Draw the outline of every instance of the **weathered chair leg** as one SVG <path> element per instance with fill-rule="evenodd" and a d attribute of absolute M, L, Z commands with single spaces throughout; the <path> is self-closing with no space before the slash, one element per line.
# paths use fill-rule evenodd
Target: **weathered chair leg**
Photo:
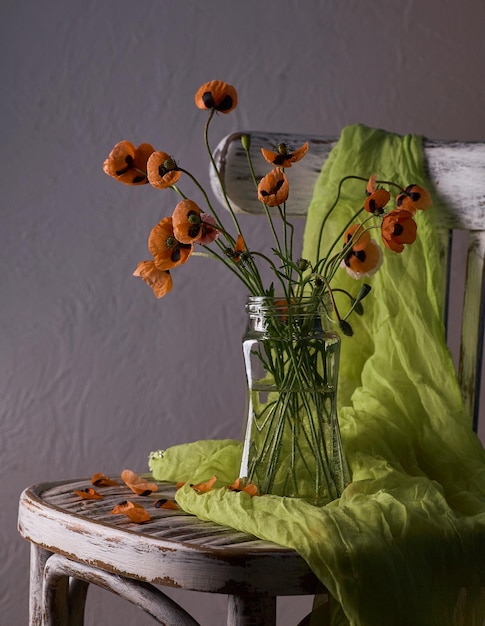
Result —
<path fill-rule="evenodd" d="M 45 564 L 52 553 L 31 542 L 30 555 L 30 584 L 29 607 L 29 626 L 42 626 L 43 599 L 43 581 Z"/>
<path fill-rule="evenodd" d="M 75 578 L 70 578 L 69 587 L 69 626 L 84 626 L 84 612 L 89 583 L 83 580 Z"/>
<path fill-rule="evenodd" d="M 65 595 L 63 592 L 63 584 L 71 578 L 77 579 L 111 591 L 142 609 L 161 624 L 183 626 L 201 626 L 184 609 L 158 589 L 151 584 L 114 574 L 80 563 L 72 561 L 60 555 L 56 554 L 50 557 L 46 565 L 44 576 L 44 621 L 43 626 L 62 626 L 66 624 L 79 626 L 82 622 L 82 613 L 84 609 L 77 611 L 73 603 L 76 598 L 76 594 L 71 595 L 70 607 L 67 598 L 67 583 Z M 69 610 L 71 616 L 78 621 L 64 622 L 66 609 L 63 602 Z M 85 593 L 79 593 L 78 597 L 84 605 Z"/>
<path fill-rule="evenodd" d="M 228 596 L 228 611 L 227 626 L 276 626 L 276 597 L 249 596 Z"/>

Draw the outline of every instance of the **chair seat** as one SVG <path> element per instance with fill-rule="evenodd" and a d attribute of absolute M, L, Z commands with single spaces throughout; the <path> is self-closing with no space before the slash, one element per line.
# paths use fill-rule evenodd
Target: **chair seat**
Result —
<path fill-rule="evenodd" d="M 158 508 L 154 506 L 156 499 L 162 498 L 173 499 L 176 485 L 169 483 L 158 483 L 159 488 L 154 497 L 137 496 L 123 484 L 98 489 L 104 498 L 100 500 L 84 500 L 73 492 L 92 487 L 89 478 L 33 485 L 21 494 L 19 509 L 19 531 L 23 537 L 47 552 L 62 555 L 75 562 L 95 567 L 102 571 L 153 584 L 197 591 L 220 593 L 235 596 L 275 596 L 315 594 L 319 583 L 307 564 L 295 551 L 215 523 L 203 521 L 180 510 Z M 125 500 L 141 503 L 151 515 L 151 521 L 136 525 L 123 515 L 111 515 L 114 506 Z"/>

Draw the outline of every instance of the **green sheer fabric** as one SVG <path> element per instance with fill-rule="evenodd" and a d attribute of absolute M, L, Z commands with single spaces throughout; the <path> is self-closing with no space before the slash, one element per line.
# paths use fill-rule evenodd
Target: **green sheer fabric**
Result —
<path fill-rule="evenodd" d="M 446 346 L 440 308 L 440 269 L 435 228 L 440 218 L 439 201 L 433 209 L 417 214 L 418 240 L 400 255 L 384 250 L 384 264 L 370 281 L 374 289 L 365 301 L 365 316 L 353 316 L 354 337 L 343 337 L 339 389 L 339 420 L 353 479 L 339 500 L 320 508 L 301 501 L 270 496 L 254 497 L 224 489 L 238 474 L 241 444 L 235 441 L 205 441 L 172 447 L 160 457 L 152 454 L 148 465 L 156 479 L 198 482 L 216 474 L 220 488 L 198 495 L 188 485 L 179 490 L 176 498 L 183 509 L 201 518 L 223 523 L 298 550 L 331 594 L 332 616 L 317 618 L 316 623 L 350 626 L 482 626 L 485 622 L 485 451 L 472 430 L 470 417 L 465 414 L 451 356 Z M 429 185 L 424 176 L 421 140 L 415 136 L 401 136 L 357 125 L 345 128 L 336 147 L 332 151 L 317 181 L 306 224 L 303 257 L 315 258 L 320 222 L 334 200 L 341 177 L 351 174 L 367 177 L 375 171 L 380 179 Z M 361 201 L 363 184 L 345 183 L 340 204 L 326 228 L 338 234 Z M 355 292 L 356 283 L 342 270 L 339 283 Z M 334 239 L 326 236 L 323 245 Z"/>

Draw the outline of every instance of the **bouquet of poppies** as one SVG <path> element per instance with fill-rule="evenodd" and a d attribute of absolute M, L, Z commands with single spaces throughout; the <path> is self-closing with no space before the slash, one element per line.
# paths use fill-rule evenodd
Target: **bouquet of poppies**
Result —
<path fill-rule="evenodd" d="M 432 204 L 429 192 L 414 183 L 403 187 L 392 181 L 379 181 L 374 173 L 367 179 L 350 175 L 341 180 L 341 186 L 349 179 L 363 180 L 363 200 L 343 232 L 327 249 L 325 255 L 311 263 L 307 259 L 293 258 L 293 227 L 285 214 L 290 185 L 285 170 L 296 165 L 308 153 L 308 142 L 295 148 L 284 143 L 261 150 L 271 169 L 261 180 L 256 180 L 250 156 L 250 135 L 242 135 L 242 144 L 248 156 L 248 166 L 254 180 L 255 192 L 262 205 L 274 242 L 271 256 L 252 248 L 243 233 L 236 213 L 227 194 L 209 143 L 209 128 L 217 113 L 228 114 L 238 106 L 238 94 L 234 87 L 222 81 L 215 80 L 203 84 L 195 93 L 195 105 L 209 114 L 203 132 L 209 159 L 220 182 L 222 195 L 232 218 L 232 228 L 226 228 L 207 192 L 192 173 L 184 168 L 182 162 L 167 152 L 155 149 L 151 144 L 143 143 L 137 147 L 125 139 L 115 145 L 103 165 L 104 172 L 122 183 L 135 186 L 148 184 L 157 189 L 172 189 L 179 198 L 171 216 L 164 217 L 151 231 L 148 238 L 148 249 L 152 258 L 139 263 L 133 274 L 149 284 L 157 298 L 165 297 L 173 288 L 172 272 L 195 256 L 203 256 L 218 260 L 241 279 L 250 295 L 272 297 L 277 293 L 291 303 L 303 296 L 329 294 L 334 317 L 341 331 L 348 335 L 352 335 L 352 328 L 347 319 L 353 311 L 362 312 L 361 301 L 371 289 L 365 283 L 354 296 L 349 293 L 350 305 L 345 313 L 340 312 L 334 300 L 332 281 L 341 266 L 355 279 L 362 279 L 376 272 L 381 265 L 383 256 L 381 247 L 371 236 L 372 230 L 379 228 L 384 246 L 398 253 L 415 240 L 417 228 L 413 217 L 417 210 L 427 209 Z M 200 193 L 197 199 L 187 197 L 181 188 L 184 177 L 190 178 Z M 271 268 L 274 278 L 269 285 L 263 284 L 260 269 L 262 262 Z M 400 189 L 393 210 L 386 209 L 390 199 L 389 186 Z M 332 212 L 338 208 L 338 195 L 330 212 L 322 222 L 319 237 L 321 243 L 325 233 L 325 225 Z M 281 220 L 282 228 L 277 230 L 276 220 Z"/>

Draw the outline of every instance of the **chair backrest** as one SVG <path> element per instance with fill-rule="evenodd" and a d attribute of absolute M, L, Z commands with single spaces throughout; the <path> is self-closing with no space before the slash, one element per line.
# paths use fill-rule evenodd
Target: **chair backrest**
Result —
<path fill-rule="evenodd" d="M 423 145 L 428 175 L 440 199 L 440 236 L 442 259 L 444 269 L 446 300 L 444 304 L 445 322 L 448 322 L 448 310 L 453 310 L 461 324 L 459 347 L 458 375 L 464 401 L 476 431 L 478 426 L 485 315 L 485 142 L 425 141 Z M 309 153 L 298 166 L 285 170 L 290 183 L 292 201 L 288 208 L 289 215 L 304 217 L 311 200 L 315 183 L 326 158 L 336 143 L 336 138 L 312 137 L 282 133 L 238 132 L 223 138 L 215 151 L 215 160 L 234 210 L 242 213 L 263 214 L 263 208 L 255 193 L 254 184 L 248 169 L 246 154 L 241 144 L 241 135 L 250 135 L 250 149 L 257 180 L 269 172 L 268 164 L 261 155 L 260 147 L 270 149 L 283 141 L 292 147 L 309 141 Z M 458 242 L 466 247 L 466 257 L 462 296 L 457 295 L 457 288 L 450 289 L 454 266 L 453 243 Z M 224 204 L 216 177 L 211 171 L 212 190 Z"/>

